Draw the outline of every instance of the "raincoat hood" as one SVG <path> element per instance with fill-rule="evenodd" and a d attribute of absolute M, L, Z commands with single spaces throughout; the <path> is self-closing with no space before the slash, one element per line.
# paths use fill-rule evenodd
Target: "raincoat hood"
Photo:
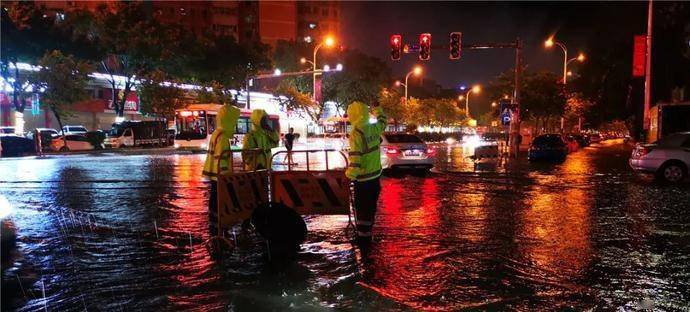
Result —
<path fill-rule="evenodd" d="M 262 131 L 264 130 L 261 126 L 261 121 L 263 117 L 267 116 L 267 114 L 265 110 L 261 109 L 257 109 L 253 110 L 250 117 L 253 127 L 254 130 Z"/>
<path fill-rule="evenodd" d="M 234 135 L 235 129 L 237 125 L 237 121 L 240 115 L 240 111 L 237 107 L 230 105 L 225 105 L 221 107 L 216 116 L 216 124 L 218 128 L 222 131 L 225 136 L 231 137 Z"/>
<path fill-rule="evenodd" d="M 347 113 L 349 121 L 353 126 L 362 127 L 369 123 L 369 109 L 367 105 L 363 103 L 359 102 L 353 102 L 348 106 Z"/>

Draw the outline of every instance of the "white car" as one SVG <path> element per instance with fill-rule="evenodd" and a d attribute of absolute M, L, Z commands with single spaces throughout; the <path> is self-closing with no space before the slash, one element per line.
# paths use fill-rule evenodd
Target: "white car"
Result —
<path fill-rule="evenodd" d="M 66 141 L 67 145 L 65 147 L 65 142 L 62 136 L 56 137 L 52 139 L 52 149 L 56 151 L 64 152 L 69 151 L 92 150 L 95 148 L 88 140 L 85 136 L 81 135 L 66 135 Z"/>
<path fill-rule="evenodd" d="M 64 125 L 62 129 L 64 134 L 68 135 L 77 134 L 85 134 L 89 131 L 83 126 L 79 125 Z"/>
<path fill-rule="evenodd" d="M 632 152 L 629 162 L 630 166 L 637 172 L 652 173 L 660 180 L 672 183 L 678 183 L 684 180 L 688 175 L 688 168 L 690 168 L 690 132 L 682 132 L 669 135 L 651 144 L 638 144 Z"/>
<path fill-rule="evenodd" d="M 436 150 L 430 147 L 416 135 L 404 133 L 385 133 L 382 135 L 381 150 L 381 162 L 384 169 L 404 168 L 423 169 L 427 170 L 432 169 Z"/>

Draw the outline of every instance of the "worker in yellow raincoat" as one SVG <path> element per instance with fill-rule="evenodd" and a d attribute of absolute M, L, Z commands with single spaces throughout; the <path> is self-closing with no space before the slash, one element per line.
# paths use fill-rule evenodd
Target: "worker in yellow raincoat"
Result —
<path fill-rule="evenodd" d="M 217 203 L 217 178 L 220 173 L 227 170 L 233 170 L 229 166 L 228 158 L 233 156 L 231 154 L 221 158 L 222 153 L 231 149 L 231 142 L 234 136 L 240 114 L 240 110 L 236 107 L 231 105 L 223 105 L 216 116 L 216 123 L 217 127 L 212 134 L 209 141 L 206 157 L 202 174 L 210 179 L 210 190 L 208 206 L 209 212 L 209 224 L 212 236 L 216 236 L 218 232 L 217 225 L 218 212 Z"/>
<path fill-rule="evenodd" d="M 350 149 L 348 153 L 349 164 L 345 175 L 354 183 L 354 205 L 356 216 L 357 243 L 361 246 L 371 243 L 372 230 L 375 219 L 377 204 L 381 188 L 379 179 L 382 171 L 380 151 L 381 136 L 387 126 L 387 118 L 378 103 L 374 104 L 371 113 L 377 118 L 375 123 L 370 123 L 370 109 L 366 104 L 359 102 L 353 102 L 348 106 L 347 115 L 352 127 L 349 139 Z"/>
<path fill-rule="evenodd" d="M 250 117 L 252 128 L 244 137 L 243 142 L 243 149 L 259 149 L 259 152 L 243 152 L 243 161 L 247 170 L 270 169 L 271 165 L 270 163 L 272 154 L 271 149 L 278 146 L 279 139 L 279 135 L 277 130 L 273 128 L 266 112 L 262 109 L 254 109 Z"/>

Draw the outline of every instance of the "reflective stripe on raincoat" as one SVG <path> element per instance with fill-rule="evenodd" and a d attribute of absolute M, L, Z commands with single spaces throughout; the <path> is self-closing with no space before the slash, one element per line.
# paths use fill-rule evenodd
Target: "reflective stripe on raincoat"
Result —
<path fill-rule="evenodd" d="M 219 173 L 226 170 L 233 169 L 228 167 L 228 159 L 231 155 L 221 158 L 222 153 L 231 149 L 231 144 L 237 125 L 238 119 L 240 115 L 240 111 L 237 107 L 229 105 L 223 105 L 216 116 L 216 123 L 217 127 L 212 134 L 209 143 L 205 162 L 202 174 L 215 181 Z M 220 168 L 217 168 L 220 161 Z"/>
<path fill-rule="evenodd" d="M 262 128 L 261 124 L 262 118 L 268 118 L 268 114 L 262 109 L 257 109 L 252 111 L 250 118 L 252 125 L 252 130 L 245 135 L 243 141 L 243 149 L 261 149 L 262 151 L 258 153 L 247 152 L 243 152 L 243 162 L 244 160 L 246 170 L 252 170 L 261 168 L 266 169 L 270 169 L 271 149 L 278 146 L 279 136 L 277 129 L 270 131 Z"/>
<path fill-rule="evenodd" d="M 381 136 L 387 124 L 387 119 L 381 107 L 372 108 L 372 112 L 377 120 L 375 124 L 369 124 L 369 110 L 368 106 L 360 102 L 353 102 L 347 109 L 348 118 L 352 126 L 352 130 L 349 139 L 350 149 L 348 155 L 349 165 L 346 171 L 346 175 L 349 179 L 359 181 L 367 181 L 379 177 L 382 171 L 380 155 L 380 148 Z"/>

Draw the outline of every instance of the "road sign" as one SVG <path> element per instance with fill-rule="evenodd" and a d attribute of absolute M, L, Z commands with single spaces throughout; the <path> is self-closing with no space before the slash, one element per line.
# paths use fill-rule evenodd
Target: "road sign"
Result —
<path fill-rule="evenodd" d="M 633 66 L 632 71 L 633 77 L 642 77 L 645 75 L 646 57 L 646 35 L 635 35 L 634 38 Z"/>

